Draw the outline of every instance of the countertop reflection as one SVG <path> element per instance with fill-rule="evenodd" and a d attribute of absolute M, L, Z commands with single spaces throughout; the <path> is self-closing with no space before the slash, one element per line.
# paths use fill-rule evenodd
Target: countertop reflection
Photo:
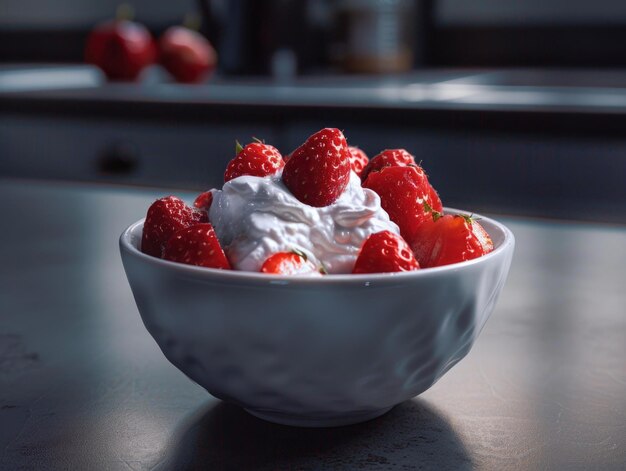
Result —
<path fill-rule="evenodd" d="M 70 109 L 76 105 L 87 106 L 132 104 L 136 107 L 160 105 L 168 107 L 174 105 L 194 108 L 201 107 L 241 106 L 245 108 L 264 107 L 386 109 L 405 111 L 414 110 L 454 110 L 503 112 L 598 113 L 620 114 L 626 112 L 626 72 L 622 70 L 549 69 L 420 69 L 405 74 L 385 76 L 331 75 L 304 76 L 281 80 L 265 77 L 214 77 L 205 83 L 193 85 L 174 84 L 159 67 L 148 68 L 139 82 L 108 82 L 97 68 L 86 65 L 25 64 L 0 66 L 0 101 L 9 106 L 14 103 L 60 105 Z"/>
<path fill-rule="evenodd" d="M 626 251 L 626 227 L 501 218 L 515 232 L 517 247 L 509 279 L 495 311 L 470 354 L 430 390 L 376 420 L 356 426 L 318 430 L 296 429 L 265 423 L 209 396 L 168 363 L 142 325 L 118 257 L 117 238 L 124 227 L 143 216 L 149 203 L 162 192 L 100 185 L 75 185 L 0 179 L 0 198 L 4 203 L 0 244 L 0 469 L 8 469 L 396 469 L 623 469 L 626 464 Z"/>

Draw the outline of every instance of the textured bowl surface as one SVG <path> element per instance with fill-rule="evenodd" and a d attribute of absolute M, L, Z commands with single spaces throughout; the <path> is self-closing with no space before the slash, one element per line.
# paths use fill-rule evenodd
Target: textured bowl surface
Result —
<path fill-rule="evenodd" d="M 486 256 L 458 264 L 406 273 L 362 275 L 331 275 L 319 278 L 292 278 L 245 272 L 215 270 L 173 263 L 146 255 L 139 251 L 143 221 L 131 225 L 120 237 L 120 246 L 124 267 L 144 324 L 168 359 L 190 378 L 217 397 L 240 405 L 261 418 L 284 424 L 306 426 L 334 426 L 360 422 L 384 413 L 392 407 L 425 391 L 468 352 L 493 309 L 507 276 L 514 249 L 514 236 L 508 229 L 494 220 L 482 217 L 481 222 L 494 241 L 495 250 Z"/>

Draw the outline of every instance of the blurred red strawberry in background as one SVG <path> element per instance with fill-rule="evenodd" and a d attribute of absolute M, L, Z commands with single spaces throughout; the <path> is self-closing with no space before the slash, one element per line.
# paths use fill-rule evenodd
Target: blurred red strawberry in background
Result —
<path fill-rule="evenodd" d="M 185 26 L 172 26 L 163 33 L 159 40 L 159 60 L 162 65 L 178 82 L 187 83 L 194 83 L 201 82 L 215 70 L 217 62 L 217 53 L 209 41 L 196 30 L 199 23 L 194 16 L 188 16 L 185 21 Z"/>
<path fill-rule="evenodd" d="M 120 5 L 115 19 L 103 22 L 95 27 L 88 37 L 85 52 L 85 58 L 86 62 L 96 65 L 103 71 L 110 80 L 132 81 L 137 79 L 144 68 L 154 62 L 156 58 L 156 47 L 153 39 L 146 27 L 138 23 L 131 21 L 133 14 L 132 8 L 127 5 Z"/>

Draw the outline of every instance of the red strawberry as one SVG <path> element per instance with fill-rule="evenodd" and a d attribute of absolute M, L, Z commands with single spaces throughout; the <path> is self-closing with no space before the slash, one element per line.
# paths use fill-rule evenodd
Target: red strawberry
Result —
<path fill-rule="evenodd" d="M 492 251 L 494 247 L 489 235 L 479 223 L 466 215 L 443 215 L 433 210 L 431 219 L 421 226 L 415 239 L 411 246 L 421 266 L 425 268 L 446 265 L 474 259 Z"/>
<path fill-rule="evenodd" d="M 404 149 L 389 149 L 383 151 L 371 159 L 361 174 L 362 181 L 365 181 L 371 172 L 379 171 L 388 166 L 402 166 L 415 165 L 415 157 Z"/>
<path fill-rule="evenodd" d="M 195 83 L 203 81 L 217 66 L 217 53 L 208 40 L 198 32 L 183 26 L 171 26 L 161 36 L 158 43 L 160 56 L 160 62 L 163 66 L 178 82 L 189 83 Z"/>
<path fill-rule="evenodd" d="M 197 196 L 194 202 L 194 207 L 201 209 L 208 213 L 211 206 L 213 197 L 211 191 L 206 191 Z"/>
<path fill-rule="evenodd" d="M 179 230 L 192 226 L 196 224 L 208 221 L 207 212 L 195 210 L 187 206 L 181 199 L 174 196 L 168 196 L 155 201 L 148 210 L 143 229 L 141 249 L 146 254 L 158 257 L 162 256 L 163 248 L 172 235 Z"/>
<path fill-rule="evenodd" d="M 380 196 L 382 208 L 388 213 L 391 219 L 399 226 L 401 234 L 406 241 L 412 242 L 419 227 L 423 222 L 432 217 L 425 211 L 423 203 L 428 201 L 429 187 L 426 175 L 420 167 L 416 166 L 406 167 L 385 167 L 380 171 L 371 173 L 362 186 L 373 190 Z"/>
<path fill-rule="evenodd" d="M 268 258 L 263 264 L 260 271 L 267 274 L 294 275 L 299 275 L 312 274 L 319 275 L 320 271 L 316 268 L 314 264 L 308 260 L 305 254 L 295 250 L 291 252 L 282 252 L 276 253 Z"/>
<path fill-rule="evenodd" d="M 393 149 L 384 151 L 372 158 L 361 174 L 363 183 L 371 173 L 379 171 L 386 167 L 395 167 L 416 166 L 423 172 L 421 166 L 416 164 L 413 155 L 403 149 Z M 429 187 L 428 196 L 427 200 L 433 209 L 440 212 L 443 211 L 442 203 L 437 193 L 430 183 L 428 183 Z"/>
<path fill-rule="evenodd" d="M 321 207 L 330 205 L 342 194 L 348 184 L 350 176 L 350 155 L 345 137 L 340 130 L 332 128 L 325 128 L 312 135 L 299 147 L 295 150 L 285 166 L 282 176 L 283 181 L 287 187 L 299 201 L 314 207 Z"/>
<path fill-rule="evenodd" d="M 430 257 L 434 250 L 435 244 L 437 242 L 439 227 L 440 227 L 436 222 L 443 217 L 442 213 L 435 210 L 427 204 L 424 204 L 425 212 L 431 216 L 426 218 L 420 226 L 415 235 L 414 240 L 411 241 L 410 246 L 416 258 L 422 267 L 425 269 L 428 265 Z"/>
<path fill-rule="evenodd" d="M 144 69 L 155 61 L 156 49 L 153 38 L 147 28 L 141 24 L 129 20 L 132 13 L 127 6 L 119 5 L 116 19 L 99 24 L 92 30 L 87 39 L 85 54 L 86 62 L 99 66 L 110 80 L 136 80 Z"/>
<path fill-rule="evenodd" d="M 171 261 L 210 268 L 227 269 L 231 269 L 230 264 L 223 251 L 216 236 L 213 228 L 210 223 L 202 223 L 178 231 L 170 238 L 165 247 L 164 252 L 164 258 Z"/>
<path fill-rule="evenodd" d="M 359 177 L 369 161 L 369 159 L 365 152 L 358 148 L 357 147 L 349 146 L 348 149 L 350 153 L 350 158 L 351 168 Z"/>
<path fill-rule="evenodd" d="M 429 204 L 432 210 L 442 213 L 443 211 L 443 206 L 440 198 L 437 192 L 429 182 L 429 187 L 428 196 Z"/>
<path fill-rule="evenodd" d="M 355 264 L 353 271 L 354 274 L 363 273 L 380 273 L 410 271 L 419 269 L 420 267 L 411 250 L 403 238 L 389 231 L 383 231 L 370 235 L 363 245 Z"/>
<path fill-rule="evenodd" d="M 237 177 L 244 175 L 258 176 L 262 177 L 274 174 L 284 167 L 285 163 L 281 155 L 277 149 L 272 146 L 259 142 L 254 142 L 242 147 L 237 141 L 236 150 L 236 156 L 228 164 L 224 177 L 225 182 Z"/>

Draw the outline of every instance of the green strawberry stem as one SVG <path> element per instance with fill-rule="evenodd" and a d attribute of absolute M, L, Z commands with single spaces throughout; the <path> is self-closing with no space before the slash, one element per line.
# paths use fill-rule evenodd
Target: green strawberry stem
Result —
<path fill-rule="evenodd" d="M 308 258 L 306 254 L 302 251 L 294 248 L 290 252 L 295 254 L 299 256 L 305 260 L 306 262 L 308 259 Z"/>
<path fill-rule="evenodd" d="M 455 216 L 460 217 L 462 217 L 467 223 L 471 225 L 474 222 L 480 220 L 480 218 L 475 218 L 473 213 L 469 215 L 467 214 L 459 214 Z"/>
<path fill-rule="evenodd" d="M 431 207 L 429 203 L 425 201 L 423 204 L 424 209 L 426 212 L 430 212 L 432 215 L 433 221 L 436 221 L 442 217 L 444 215 L 440 212 L 436 211 Z"/>
<path fill-rule="evenodd" d="M 193 12 L 187 12 L 184 17 L 182 25 L 186 28 L 195 31 L 199 31 L 202 23 L 202 19 L 197 13 Z"/>
<path fill-rule="evenodd" d="M 134 9 L 132 5 L 125 3 L 123 3 L 117 6 L 115 17 L 117 21 L 133 21 L 135 14 Z"/>
<path fill-rule="evenodd" d="M 238 140 L 236 140 L 236 143 L 235 150 L 237 156 L 243 149 L 243 147 Z"/>

